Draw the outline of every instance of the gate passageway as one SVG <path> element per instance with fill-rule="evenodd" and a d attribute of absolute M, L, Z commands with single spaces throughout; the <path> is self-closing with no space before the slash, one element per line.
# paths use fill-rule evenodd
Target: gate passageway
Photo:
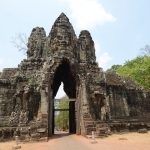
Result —
<path fill-rule="evenodd" d="M 76 84 L 74 75 L 72 71 L 71 70 L 70 65 L 68 61 L 63 60 L 61 64 L 58 67 L 55 72 L 53 80 L 53 84 L 51 86 L 52 92 L 53 90 L 52 96 L 53 100 L 52 100 L 50 105 L 49 106 L 49 119 L 51 122 L 51 124 L 49 120 L 49 136 L 50 138 L 54 132 L 55 124 L 54 126 L 55 118 L 55 109 L 54 107 L 55 97 L 61 84 L 61 81 L 64 85 L 64 88 L 63 86 L 64 91 L 69 98 L 70 99 L 76 99 Z M 76 124 L 75 107 L 75 102 L 74 100 L 72 101 L 73 100 L 69 101 L 69 109 L 68 107 L 69 115 L 69 133 L 75 134 L 76 132 Z"/>

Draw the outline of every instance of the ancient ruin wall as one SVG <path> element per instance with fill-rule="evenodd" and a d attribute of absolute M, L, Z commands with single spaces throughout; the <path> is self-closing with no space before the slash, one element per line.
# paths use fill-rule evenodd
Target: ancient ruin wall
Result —
<path fill-rule="evenodd" d="M 44 28 L 37 27 L 33 29 L 28 41 L 27 59 L 24 59 L 18 66 L 18 68 L 11 69 L 4 69 L 0 77 L 0 126 L 28 126 L 36 125 L 36 128 L 45 128 L 45 136 L 47 136 L 47 132 L 46 130 L 50 121 L 47 116 L 51 113 L 49 101 L 55 97 L 61 82 L 64 82 L 64 90 L 69 97 L 70 98 L 76 98 L 78 102 L 76 108 L 78 108 L 76 123 L 78 127 L 78 132 L 85 130 L 84 121 L 84 115 L 89 114 L 93 120 L 100 120 L 104 121 L 118 118 L 129 117 L 138 117 L 150 115 L 150 93 L 145 91 L 135 84 L 132 80 L 113 74 L 106 74 L 98 65 L 96 61 L 94 42 L 90 33 L 86 30 L 81 31 L 78 39 L 76 36 L 73 28 L 66 15 L 62 13 L 56 20 L 48 36 L 47 37 Z M 64 69 L 68 68 L 68 70 Z"/>

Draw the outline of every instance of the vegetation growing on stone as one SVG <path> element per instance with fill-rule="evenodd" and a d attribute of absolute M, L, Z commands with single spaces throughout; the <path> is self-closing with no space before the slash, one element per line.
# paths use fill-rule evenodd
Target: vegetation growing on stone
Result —
<path fill-rule="evenodd" d="M 28 80 L 28 85 L 31 86 L 31 87 L 40 85 L 40 81 L 33 79 L 35 78 L 31 78 L 29 79 Z"/>

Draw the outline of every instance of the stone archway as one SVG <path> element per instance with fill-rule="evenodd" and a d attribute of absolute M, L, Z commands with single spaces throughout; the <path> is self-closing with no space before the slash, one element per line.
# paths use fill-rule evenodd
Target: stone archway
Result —
<path fill-rule="evenodd" d="M 150 106 L 148 102 L 150 93 L 145 91 L 128 78 L 118 76 L 117 74 L 110 74 L 103 72 L 102 68 L 99 67 L 96 61 L 94 42 L 89 31 L 85 30 L 81 30 L 78 39 L 73 28 L 66 15 L 63 12 L 56 20 L 48 36 L 47 37 L 44 28 L 35 27 L 32 31 L 28 41 L 27 59 L 25 59 L 19 64 L 17 68 L 5 68 L 0 76 L 0 126 L 4 126 L 6 127 L 15 125 L 17 129 L 21 124 L 27 129 L 30 125 L 31 134 L 39 133 L 44 137 L 52 136 L 53 114 L 53 100 L 62 81 L 64 84 L 64 90 L 69 98 L 76 98 L 78 103 L 70 102 L 70 120 L 71 122 L 70 133 L 75 133 L 75 127 L 76 129 L 76 134 L 91 134 L 91 131 L 96 130 L 96 124 L 99 124 L 99 118 L 102 123 L 107 120 L 127 117 L 130 122 L 130 117 L 140 117 L 139 118 L 139 123 L 143 122 L 141 115 L 145 118 L 147 123 L 149 123 Z M 141 101 L 144 105 L 139 105 Z M 136 116 L 131 115 L 136 112 Z M 110 122 L 110 126 L 112 127 L 112 122 Z M 101 102 L 105 100 L 105 103 Z M 4 121 L 7 124 L 3 124 Z M 128 126 L 128 124 L 124 123 Z"/>
<path fill-rule="evenodd" d="M 66 60 L 63 59 L 59 66 L 57 68 L 54 74 L 51 86 L 50 87 L 52 92 L 51 95 L 52 101 L 49 106 L 49 110 L 48 119 L 49 117 L 48 124 L 49 129 L 48 133 L 50 137 L 53 133 L 54 135 L 54 101 L 55 101 L 54 99 L 56 95 L 61 84 L 62 81 L 64 85 L 64 87 L 63 87 L 66 94 L 69 98 L 70 99 L 76 99 L 76 82 L 75 75 L 71 69 L 71 67 L 69 62 L 66 58 Z M 69 101 L 69 133 L 76 133 L 76 125 L 75 110 L 76 112 L 75 105 L 76 101 Z"/>

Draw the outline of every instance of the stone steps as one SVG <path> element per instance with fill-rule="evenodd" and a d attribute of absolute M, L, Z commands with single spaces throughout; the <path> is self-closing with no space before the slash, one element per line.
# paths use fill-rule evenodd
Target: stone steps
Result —
<path fill-rule="evenodd" d="M 85 125 L 85 127 L 96 127 L 96 125 L 92 124 L 94 125 L 90 124 L 89 125 Z"/>
<path fill-rule="evenodd" d="M 107 122 L 103 121 L 94 121 L 94 124 L 105 124 Z"/>
<path fill-rule="evenodd" d="M 146 120 L 144 120 L 146 117 L 143 118 L 143 122 L 141 118 L 141 120 L 138 119 L 141 117 L 134 118 L 124 117 L 112 118 L 111 120 L 107 121 L 103 121 L 101 120 L 95 121 L 91 118 L 89 114 L 84 114 L 84 116 L 83 118 L 85 127 L 86 135 L 87 138 L 92 138 L 92 131 L 95 131 L 95 137 L 100 137 L 104 136 L 106 137 L 112 134 L 112 132 L 110 131 L 117 132 L 115 131 L 120 132 L 125 131 L 127 132 L 132 131 L 132 128 L 135 128 L 137 132 L 138 130 L 136 129 L 145 128 L 150 128 L 150 121 Z"/>
<path fill-rule="evenodd" d="M 93 121 L 93 119 L 91 118 L 84 118 L 84 121 Z"/>
<path fill-rule="evenodd" d="M 86 135 L 92 135 L 92 131 L 96 131 L 96 127 L 86 127 Z"/>
<path fill-rule="evenodd" d="M 108 128 L 108 126 L 106 122 L 104 121 L 98 120 L 100 121 L 93 121 L 93 120 L 90 116 L 90 114 L 86 113 L 83 115 L 84 124 L 87 138 L 91 138 L 92 137 L 91 134 L 92 136 L 92 131 L 95 131 L 95 137 L 97 137 L 97 138 L 102 136 L 106 136 L 110 135 L 110 128 Z"/>

